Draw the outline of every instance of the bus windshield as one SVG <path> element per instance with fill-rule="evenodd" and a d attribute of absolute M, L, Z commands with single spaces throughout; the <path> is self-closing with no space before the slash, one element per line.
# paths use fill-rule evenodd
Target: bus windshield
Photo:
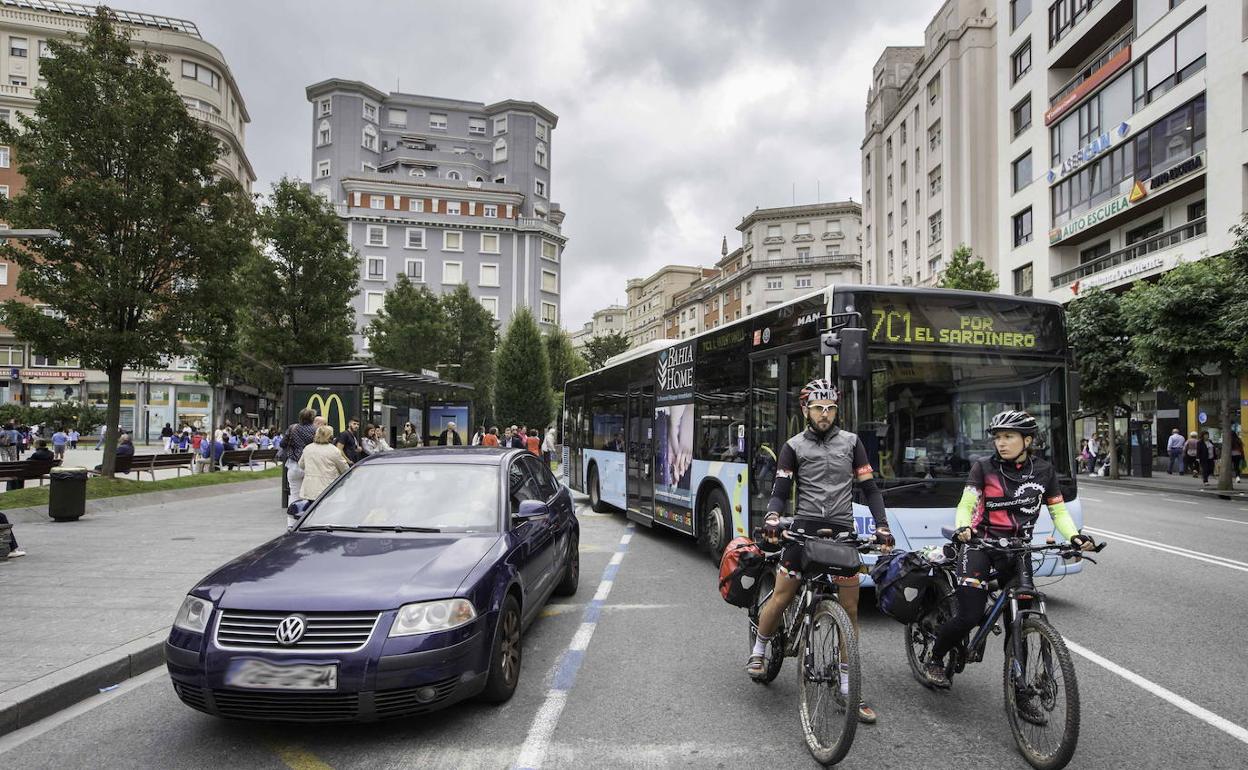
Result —
<path fill-rule="evenodd" d="M 1016 360 L 1002 355 L 954 355 L 934 353 L 892 352 L 872 357 L 872 375 L 858 423 L 859 434 L 874 465 L 884 479 L 914 479 L 965 478 L 973 461 L 991 454 L 994 448 L 985 430 L 992 416 L 1003 409 L 1023 409 L 1034 415 L 1040 427 L 1033 446 L 1037 455 L 1053 463 L 1059 475 L 1070 476 L 1069 453 L 1067 445 L 1064 370 L 1058 363 Z"/>

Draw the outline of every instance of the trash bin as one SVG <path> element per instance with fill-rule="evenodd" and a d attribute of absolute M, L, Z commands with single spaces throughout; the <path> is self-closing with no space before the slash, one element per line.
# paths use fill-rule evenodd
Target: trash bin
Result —
<path fill-rule="evenodd" d="M 86 468 L 60 467 L 50 471 L 49 516 L 56 521 L 74 521 L 85 514 L 86 486 L 88 472 Z"/>

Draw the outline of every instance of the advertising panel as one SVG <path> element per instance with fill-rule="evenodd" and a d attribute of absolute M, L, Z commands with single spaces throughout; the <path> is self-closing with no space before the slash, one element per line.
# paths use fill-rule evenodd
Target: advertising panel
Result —
<path fill-rule="evenodd" d="M 346 431 L 349 418 L 357 415 L 356 393 L 358 388 L 352 387 L 293 387 L 291 399 L 294 408 L 293 415 L 297 418 L 298 412 L 305 408 L 313 409 L 317 415 L 324 417 L 328 425 L 337 433 Z"/>
<path fill-rule="evenodd" d="M 470 437 L 469 410 L 467 404 L 441 403 L 429 404 L 428 411 L 428 439 L 431 444 L 437 443 L 443 432 L 452 431 L 458 436 L 461 444 L 467 445 Z M 447 444 L 452 446 L 453 440 L 448 435 Z"/>
<path fill-rule="evenodd" d="M 655 517 L 684 532 L 693 533 L 691 472 L 693 463 L 694 431 L 694 409 L 693 398 L 695 341 L 690 341 L 659 352 L 656 364 L 656 403 L 653 442 L 655 454 Z"/>

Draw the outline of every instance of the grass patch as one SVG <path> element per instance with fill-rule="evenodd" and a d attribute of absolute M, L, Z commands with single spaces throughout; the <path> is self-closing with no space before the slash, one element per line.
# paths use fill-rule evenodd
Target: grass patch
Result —
<path fill-rule="evenodd" d="M 270 478 L 280 478 L 282 469 L 278 467 L 259 471 L 224 471 L 213 473 L 200 473 L 178 478 L 143 481 L 126 478 L 116 478 L 92 477 L 87 480 L 87 500 L 160 491 L 226 484 Z M 0 493 L 0 509 L 12 509 L 47 505 L 50 485 L 46 483 L 41 487 L 37 486 Z"/>

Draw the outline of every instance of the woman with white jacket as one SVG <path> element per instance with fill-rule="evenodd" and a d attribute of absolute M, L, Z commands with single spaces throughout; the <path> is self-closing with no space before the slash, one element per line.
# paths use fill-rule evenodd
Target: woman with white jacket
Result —
<path fill-rule="evenodd" d="M 334 435 L 333 429 L 327 425 L 322 425 L 317 428 L 313 443 L 305 448 L 299 460 L 299 466 L 305 473 L 299 493 L 300 498 L 313 501 L 336 479 L 344 473 L 349 467 L 345 456 L 332 442 Z"/>

